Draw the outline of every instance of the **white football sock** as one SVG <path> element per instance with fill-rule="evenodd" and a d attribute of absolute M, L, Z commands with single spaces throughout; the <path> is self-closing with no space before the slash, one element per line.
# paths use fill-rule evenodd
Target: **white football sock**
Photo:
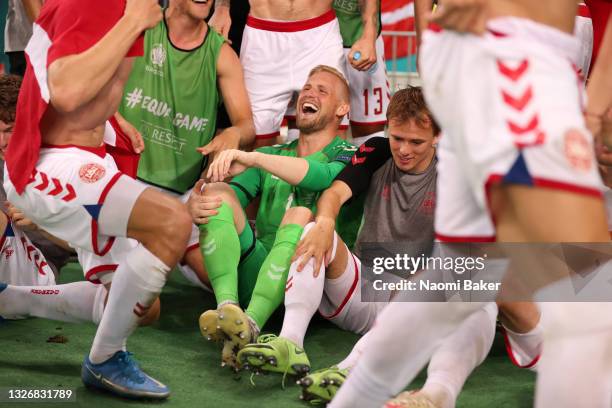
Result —
<path fill-rule="evenodd" d="M 543 320 L 541 313 L 540 319 L 535 327 L 530 331 L 526 333 L 518 333 L 513 331 L 502 325 L 505 331 L 505 339 L 509 355 L 514 364 L 522 368 L 528 368 L 536 371 L 536 367 L 542 351 L 543 335 Z"/>
<path fill-rule="evenodd" d="M 159 295 L 166 281 L 170 268 L 142 245 L 138 246 L 127 253 L 125 259 L 115 271 L 106 307 L 96 334 L 90 354 L 90 360 L 95 364 L 103 362 L 125 347 L 125 341 L 137 326 L 140 319 Z"/>
<path fill-rule="evenodd" d="M 101 321 L 105 307 L 105 303 L 108 292 L 104 285 L 98 285 L 98 288 L 96 292 L 93 306 L 92 321 L 98 326 Z"/>
<path fill-rule="evenodd" d="M 310 320 L 319 307 L 323 294 L 325 278 L 325 266 L 322 265 L 318 276 L 314 278 L 314 258 L 311 258 L 301 272 L 297 272 L 297 268 L 299 259 L 291 264 L 286 285 L 284 305 L 285 305 L 285 313 L 280 336 L 290 340 L 300 347 L 303 347 L 303 342 Z M 314 225 L 314 223 L 310 223 L 303 229 L 302 238 L 307 234 Z M 334 248 L 333 253 L 335 254 L 336 237 L 334 237 Z"/>
<path fill-rule="evenodd" d="M 367 340 L 370 330 L 360 338 L 353 348 L 348 356 L 337 365 L 341 369 L 346 369 L 350 371 L 357 363 L 358 360 L 366 347 Z"/>
<path fill-rule="evenodd" d="M 62 285 L 36 286 L 18 286 L 8 285 L 0 294 L 0 315 L 7 317 L 16 316 L 32 316 L 68 322 L 93 322 L 93 312 L 96 293 L 101 285 L 96 285 L 87 281 L 81 281 Z"/>
<path fill-rule="evenodd" d="M 379 407 L 398 393 L 410 383 L 424 366 L 440 343 L 440 339 L 444 339 L 450 334 L 471 314 L 484 307 L 482 303 L 393 302 L 389 304 L 378 317 L 376 325 L 371 331 L 365 351 L 328 407 L 332 408 Z"/>
<path fill-rule="evenodd" d="M 471 315 L 449 336 L 442 342 L 431 358 L 428 368 L 427 381 L 420 391 L 428 396 L 440 408 L 453 408 L 464 383 L 475 367 L 482 363 L 491 348 L 494 339 L 497 313 L 497 305 L 493 302 Z"/>

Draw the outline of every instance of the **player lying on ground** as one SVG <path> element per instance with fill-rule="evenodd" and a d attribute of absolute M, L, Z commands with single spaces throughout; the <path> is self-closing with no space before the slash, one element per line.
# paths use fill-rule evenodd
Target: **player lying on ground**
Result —
<path fill-rule="evenodd" d="M 519 242 L 607 242 L 609 238 L 591 136 L 586 128 L 580 104 L 580 84 L 572 64 L 578 45 L 572 34 L 577 1 L 557 1 L 447 0 L 442 2 L 435 19 L 445 30 L 437 33 L 428 32 L 423 41 L 420 60 L 426 98 L 444 133 L 439 150 L 439 178 L 435 225 L 439 240 Z M 396 332 L 374 330 L 362 356 L 329 407 L 354 407 L 379 406 L 406 386 L 422 368 L 437 347 L 433 340 L 444 338 L 454 332 L 470 314 L 481 309 L 480 303 L 393 303 L 379 316 L 378 325 L 398 328 Z M 610 400 L 607 384 L 597 378 L 609 378 L 610 369 L 604 357 L 611 333 L 610 304 L 549 303 L 543 305 L 547 323 L 542 357 L 538 371 L 536 406 L 568 407 L 577 405 L 606 406 Z M 512 273 L 529 273 L 534 292 L 558 278 L 557 271 L 539 261 L 528 266 L 519 258 L 512 258 L 523 270 L 512 269 Z"/>
<path fill-rule="evenodd" d="M 145 374 L 126 350 L 126 340 L 158 296 L 171 269 L 185 252 L 191 221 L 185 206 L 178 201 L 119 173 L 112 158 L 104 153 L 103 140 L 106 121 L 117 109 L 133 61 L 129 57 L 142 55 L 142 32 L 158 23 L 163 15 L 155 0 L 99 1 L 47 0 L 34 27 L 34 34 L 26 51 L 29 61 L 18 104 L 14 136 L 9 143 L 4 184 L 8 199 L 38 226 L 82 251 L 103 257 L 115 246 L 122 246 L 129 236 L 139 242 L 137 246 L 124 245 L 127 251 L 116 271 L 94 276 L 103 283 L 114 282 L 90 352 L 84 359 L 81 376 L 85 384 L 131 398 L 167 398 L 169 388 Z"/>
<path fill-rule="evenodd" d="M 219 306 L 202 314 L 199 322 L 202 333 L 208 340 L 223 341 L 222 364 L 229 363 L 235 367 L 235 355 L 239 348 L 254 340 L 266 321 L 282 301 L 291 258 L 304 226 L 311 220 L 313 208 L 320 192 L 327 188 L 349 160 L 356 148 L 336 136 L 338 122 L 348 113 L 348 86 L 342 74 L 333 68 L 325 66 L 317 66 L 311 72 L 298 98 L 298 122 L 301 132 L 298 140 L 288 144 L 265 148 L 249 153 L 236 150 L 221 152 L 209 168 L 207 176 L 211 182 L 202 189 L 203 181 L 196 185 L 189 201 L 190 210 L 196 224 L 200 224 L 200 243 L 205 265 Z M 258 234 L 256 239 L 244 213 L 244 209 L 255 197 L 262 197 L 256 222 Z M 228 183 L 220 182 L 230 176 L 236 176 Z M 248 307 L 244 313 L 239 304 Z M 359 226 L 353 222 L 354 231 Z"/>

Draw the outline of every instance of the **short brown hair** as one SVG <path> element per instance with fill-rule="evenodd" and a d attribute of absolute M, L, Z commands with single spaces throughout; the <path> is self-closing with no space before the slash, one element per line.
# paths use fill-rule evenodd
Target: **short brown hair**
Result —
<path fill-rule="evenodd" d="M 324 72 L 330 73 L 340 79 L 343 84 L 343 96 L 346 97 L 346 102 L 348 103 L 350 99 L 350 89 L 348 81 L 342 72 L 335 68 L 330 66 L 324 65 L 318 65 L 311 70 L 308 75 L 308 78 L 317 73 Z"/>
<path fill-rule="evenodd" d="M 427 106 L 423 95 L 422 88 L 418 87 L 409 87 L 398 91 L 393 96 L 387 110 L 387 120 L 402 123 L 412 120 L 420 127 L 424 129 L 431 127 L 435 136 L 440 133 L 440 128 Z"/>
<path fill-rule="evenodd" d="M 10 75 L 0 74 L 0 120 L 6 123 L 11 123 L 15 121 L 17 100 L 18 100 L 19 91 L 22 81 L 22 77 L 15 75 Z"/>

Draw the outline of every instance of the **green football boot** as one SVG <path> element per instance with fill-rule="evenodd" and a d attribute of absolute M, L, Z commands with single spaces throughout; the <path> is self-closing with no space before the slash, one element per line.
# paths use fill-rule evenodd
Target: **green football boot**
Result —
<path fill-rule="evenodd" d="M 323 404 L 331 401 L 340 387 L 344 382 L 349 372 L 347 369 L 339 369 L 336 365 L 325 369 L 318 370 L 297 381 L 297 384 L 302 387 L 302 393 L 299 399 L 315 404 Z"/>
<path fill-rule="evenodd" d="M 310 370 L 310 364 L 307 356 L 304 350 L 291 341 L 273 334 L 260 335 L 256 343 L 248 344 L 238 354 L 238 360 L 242 368 L 256 372 L 271 372 L 301 376 L 307 374 Z"/>

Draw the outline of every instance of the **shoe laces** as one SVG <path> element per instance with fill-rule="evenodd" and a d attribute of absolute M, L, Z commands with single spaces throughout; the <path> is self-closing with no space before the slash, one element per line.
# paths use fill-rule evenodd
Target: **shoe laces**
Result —
<path fill-rule="evenodd" d="M 124 377 L 134 382 L 141 384 L 145 382 L 146 378 L 143 374 L 139 367 L 138 363 L 132 358 L 133 353 L 129 352 L 124 352 L 118 357 L 118 361 L 122 364 Z"/>
<path fill-rule="evenodd" d="M 260 335 L 257 339 L 257 343 L 268 343 L 273 341 L 278 338 L 278 336 L 274 334 L 270 333 L 266 334 L 264 334 Z"/>

